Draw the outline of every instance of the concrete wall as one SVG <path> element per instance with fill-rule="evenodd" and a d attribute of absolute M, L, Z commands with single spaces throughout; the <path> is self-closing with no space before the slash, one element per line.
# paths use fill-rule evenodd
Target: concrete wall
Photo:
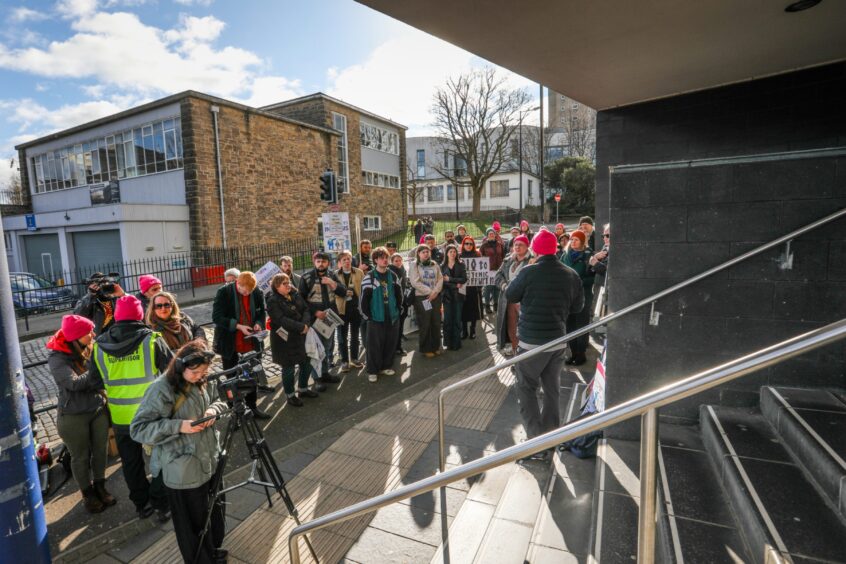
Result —
<path fill-rule="evenodd" d="M 615 310 L 846 206 L 846 149 L 800 156 L 799 151 L 846 147 L 846 63 L 832 65 L 598 113 L 597 224 L 611 220 L 613 241 L 609 272 L 610 304 Z M 610 405 L 766 345 L 809 330 L 846 315 L 846 220 L 799 237 L 794 243 L 794 270 L 780 270 L 776 261 L 782 249 L 774 250 L 657 303 L 662 314 L 658 327 L 648 325 L 646 311 L 611 324 L 608 331 L 608 397 Z M 696 407 L 703 402 L 754 406 L 760 385 L 843 386 L 846 346 L 842 343 L 803 356 L 662 410 L 662 415 L 696 418 Z M 750 158 L 700 162 L 668 168 L 648 167 L 608 172 L 614 165 L 682 161 L 740 156 Z M 621 434 L 636 434 L 635 424 L 615 430 Z"/>

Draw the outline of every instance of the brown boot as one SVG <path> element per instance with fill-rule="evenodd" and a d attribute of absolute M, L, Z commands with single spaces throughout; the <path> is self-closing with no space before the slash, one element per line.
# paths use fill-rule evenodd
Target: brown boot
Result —
<path fill-rule="evenodd" d="M 105 507 L 99 498 L 93 486 L 90 486 L 82 492 L 85 509 L 90 513 L 99 513 L 104 511 Z"/>
<path fill-rule="evenodd" d="M 106 507 L 114 506 L 117 502 L 116 498 L 106 490 L 105 485 L 105 478 L 100 480 L 94 480 L 93 485 L 95 491 L 97 496 L 102 503 Z"/>

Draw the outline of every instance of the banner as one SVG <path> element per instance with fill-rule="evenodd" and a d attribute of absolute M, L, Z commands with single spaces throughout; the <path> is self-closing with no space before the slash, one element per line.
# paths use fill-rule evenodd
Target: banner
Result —
<path fill-rule="evenodd" d="M 467 286 L 485 286 L 494 284 L 496 272 L 490 270 L 489 261 L 489 257 L 474 257 L 470 258 L 463 258 L 462 261 L 466 267 L 467 275 Z"/>
<path fill-rule="evenodd" d="M 271 290 L 270 284 L 273 276 L 282 272 L 279 266 L 275 262 L 270 261 L 260 268 L 255 274 L 258 286 L 266 296 Z"/>
<path fill-rule="evenodd" d="M 323 236 L 324 248 L 326 252 L 333 253 L 337 253 L 346 249 L 352 250 L 350 224 L 348 212 L 331 212 L 322 214 Z"/>

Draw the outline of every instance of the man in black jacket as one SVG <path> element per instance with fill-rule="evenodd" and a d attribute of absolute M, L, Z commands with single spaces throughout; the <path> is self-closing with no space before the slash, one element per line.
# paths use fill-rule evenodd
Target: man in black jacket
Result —
<path fill-rule="evenodd" d="M 266 315 L 265 299 L 261 289 L 257 287 L 255 275 L 251 272 L 241 272 L 236 281 L 222 286 L 217 291 L 213 305 L 212 317 L 215 327 L 213 350 L 221 356 L 222 366 L 224 370 L 234 367 L 238 364 L 239 354 L 248 354 L 259 346 L 255 338 L 249 338 L 252 334 L 265 329 Z M 244 398 L 256 419 L 269 419 L 270 415 L 256 407 L 257 392 L 254 388 Z"/>
<path fill-rule="evenodd" d="M 543 228 L 534 236 L 531 247 L 537 257 L 536 262 L 523 268 L 506 289 L 506 297 L 509 303 L 520 303 L 520 315 L 518 323 L 519 354 L 566 335 L 566 321 L 571 312 L 582 310 L 584 303 L 584 293 L 581 280 L 576 272 L 562 264 L 555 256 L 557 242 L 554 234 Z M 564 362 L 565 345 L 563 344 L 516 365 L 517 377 L 517 396 L 528 439 L 560 427 L 559 400 L 559 378 Z M 540 385 L 543 389 L 544 397 L 542 410 L 538 407 L 537 390 Z M 548 456 L 548 452 L 544 451 L 527 458 L 542 460 Z"/>
<path fill-rule="evenodd" d="M 114 322 L 114 312 L 117 300 L 126 294 L 118 283 L 111 283 L 103 273 L 95 272 L 88 280 L 88 293 L 80 301 L 74 310 L 74 314 L 80 315 L 93 321 L 95 335 L 99 335 L 106 331 Z"/>
<path fill-rule="evenodd" d="M 316 252 L 313 256 L 314 268 L 302 276 L 299 288 L 300 295 L 304 298 L 313 316 L 318 319 L 324 319 L 326 315 L 325 311 L 330 309 L 337 312 L 334 295 L 345 299 L 347 289 L 329 269 L 329 254 L 322 252 Z M 319 383 L 340 383 L 340 378 L 330 374 L 329 370 L 334 352 L 334 333 L 328 339 L 321 336 L 325 354 L 321 367 L 321 374 Z"/>

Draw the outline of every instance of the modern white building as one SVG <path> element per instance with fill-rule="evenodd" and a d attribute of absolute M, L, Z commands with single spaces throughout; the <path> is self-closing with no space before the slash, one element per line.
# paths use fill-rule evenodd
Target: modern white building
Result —
<path fill-rule="evenodd" d="M 460 170 L 467 167 L 460 157 L 442 149 L 436 137 L 409 137 L 406 141 L 406 155 L 408 182 L 408 194 L 407 211 L 412 215 L 414 207 L 418 214 L 433 214 L 472 210 L 473 202 L 470 186 L 459 186 L 457 190 L 451 181 L 437 170 L 455 169 Z M 518 209 L 521 205 L 520 195 L 522 190 L 522 207 L 540 205 L 540 183 L 536 175 L 523 170 L 521 187 L 519 164 L 516 160 L 510 163 L 486 182 L 481 195 L 481 210 L 489 210 Z M 412 198 L 416 201 L 413 207 Z"/>

